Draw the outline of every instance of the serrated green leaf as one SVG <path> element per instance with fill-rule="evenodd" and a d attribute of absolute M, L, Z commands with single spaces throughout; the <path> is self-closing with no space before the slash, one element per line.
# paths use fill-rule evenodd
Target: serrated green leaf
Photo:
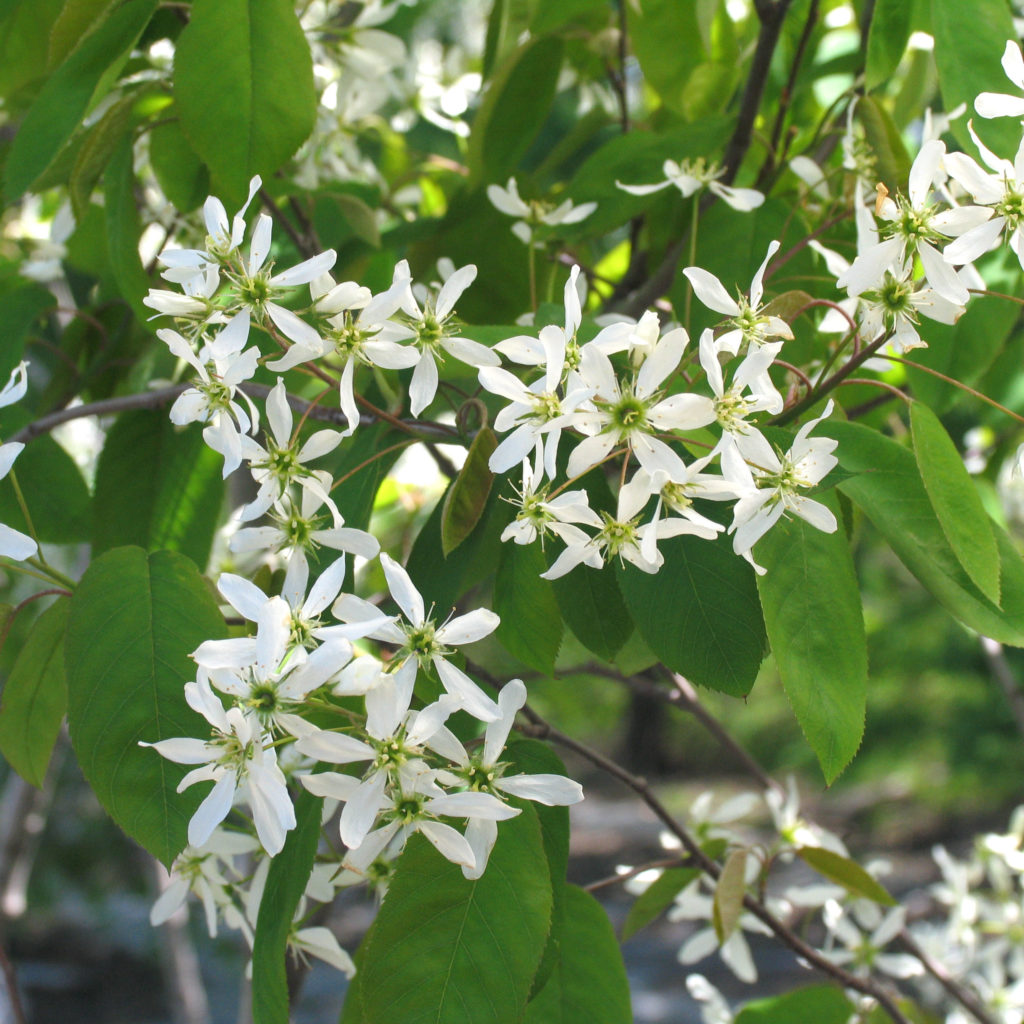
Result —
<path fill-rule="evenodd" d="M 78 761 L 96 796 L 117 824 L 168 867 L 187 842 L 187 823 L 206 793 L 197 785 L 178 795 L 176 788 L 188 769 L 138 744 L 176 737 L 209 738 L 209 725 L 185 703 L 183 686 L 196 675 L 190 655 L 201 642 L 225 635 L 225 625 L 209 588 L 187 557 L 165 550 L 149 554 L 137 547 L 121 547 L 108 552 L 92 562 L 72 598 L 65 643 L 69 730 Z"/>
<path fill-rule="evenodd" d="M 312 870 L 319 840 L 323 800 L 303 791 L 296 803 L 296 827 L 289 832 L 284 846 L 271 862 L 260 903 L 253 944 L 253 989 L 252 1008 L 254 1024 L 289 1024 L 289 1004 L 286 965 L 287 943 L 296 910 L 303 895 Z"/>
<path fill-rule="evenodd" d="M 497 439 L 490 427 L 483 427 L 474 438 L 467 453 L 465 463 L 446 493 L 442 508 L 441 529 L 442 552 L 446 557 L 465 540 L 479 522 L 489 497 L 494 476 L 487 463 L 497 444 Z"/>
<path fill-rule="evenodd" d="M 540 830 L 533 808 L 528 805 L 518 817 L 500 824 L 498 838 L 483 876 L 477 881 L 466 881 L 458 867 L 445 860 L 422 835 L 413 835 L 397 866 L 360 965 L 362 1003 L 367 1021 L 433 1020 L 447 1024 L 516 1024 L 521 1020 L 549 929 L 552 906 L 551 886 Z"/>
<path fill-rule="evenodd" d="M 846 535 L 841 527 L 829 535 L 798 518 L 779 521 L 756 545 L 756 557 L 768 572 L 756 579 L 766 627 L 782 682 L 800 727 L 819 760 L 827 784 L 831 784 L 856 753 L 864 731 L 868 668 L 867 649 L 860 592 Z M 838 498 L 830 492 L 815 497 L 839 518 Z"/>
<path fill-rule="evenodd" d="M 725 536 L 711 542 L 692 536 L 681 536 L 663 541 L 659 547 L 666 561 L 657 574 L 647 574 L 629 565 L 619 572 L 622 590 L 636 626 L 653 652 L 673 671 L 681 673 L 695 683 L 736 696 L 746 696 L 754 682 L 767 647 L 765 628 L 752 567 L 733 553 L 731 543 Z"/>
<path fill-rule="evenodd" d="M 628 914 L 622 929 L 621 938 L 623 942 L 659 917 L 673 902 L 676 896 L 701 874 L 700 869 L 676 867 L 667 869 L 636 899 Z"/>
<path fill-rule="evenodd" d="M 856 897 L 869 899 L 887 906 L 896 906 L 896 900 L 865 870 L 857 863 L 833 851 L 818 847 L 802 847 L 795 852 L 810 866 L 827 878 L 843 887 Z"/>
<path fill-rule="evenodd" d="M 36 620 L 0 694 L 0 752 L 17 773 L 33 786 L 42 787 L 66 706 L 66 692 L 63 656 L 63 643 L 70 602 L 65 599 L 59 599 Z"/>
<path fill-rule="evenodd" d="M 836 453 L 843 467 L 855 475 L 837 485 L 866 513 L 904 564 L 947 610 L 971 629 L 1005 644 L 1024 647 L 1024 562 L 1005 532 L 991 524 L 1000 554 L 1003 607 L 996 606 L 979 591 L 962 568 L 942 530 L 920 476 L 913 453 L 892 440 L 863 425 L 832 420 L 817 430 L 840 440 Z"/>
<path fill-rule="evenodd" d="M 1013 92 L 1000 64 L 1007 41 L 1019 39 L 1007 0 L 974 0 L 967 9 L 961 0 L 931 0 L 931 33 L 935 40 L 934 56 L 945 110 L 949 111 L 966 102 L 968 111 L 973 111 L 975 98 L 983 91 L 1002 93 Z M 1018 147 L 1020 139 L 1019 127 L 1014 118 L 974 119 L 974 128 L 987 146 L 1009 159 Z M 969 115 L 953 120 L 950 129 L 962 146 L 971 151 L 973 144 L 967 129 Z"/>
<path fill-rule="evenodd" d="M 157 6 L 157 0 L 125 0 L 68 57 L 47 80 L 19 128 L 5 166 L 5 191 L 8 202 L 13 202 L 32 186 L 56 157 L 83 117 L 90 103 L 100 97 L 94 95 L 109 68 L 122 60 L 141 34 Z"/>
<path fill-rule="evenodd" d="M 189 23 L 176 43 L 174 91 L 184 133 L 230 202 L 244 198 L 251 177 L 258 173 L 268 176 L 293 155 L 314 128 L 317 104 L 309 46 L 291 0 L 193 0 Z"/>
<path fill-rule="evenodd" d="M 550 582 L 539 577 L 547 568 L 539 544 L 519 545 L 510 542 L 503 544 L 495 581 L 493 609 L 502 618 L 495 635 L 509 653 L 525 664 L 546 675 L 551 675 L 563 635 L 562 616 Z"/>
<path fill-rule="evenodd" d="M 553 35 L 528 41 L 504 59 L 485 94 L 473 123 L 468 146 L 467 160 L 471 182 L 477 185 L 503 181 L 514 171 L 547 117 L 555 95 L 563 54 L 563 42 Z"/>
<path fill-rule="evenodd" d="M 629 985 L 619 946 L 607 914 L 593 896 L 576 886 L 565 886 L 560 958 L 546 984 L 527 1006 L 523 1024 L 574 1024 L 599 1021 L 603 1024 L 629 1024 L 632 1020 Z"/>
<path fill-rule="evenodd" d="M 980 495 L 957 450 L 942 424 L 930 409 L 919 402 L 913 402 L 910 412 L 913 445 L 922 481 L 945 536 L 961 565 L 982 593 L 995 604 L 1000 603 L 1000 560 L 992 523 L 984 508 Z"/>
<path fill-rule="evenodd" d="M 112 105 L 99 121 L 88 130 L 78 151 L 71 172 L 69 182 L 69 194 L 75 219 L 80 221 L 84 216 L 94 190 L 103 172 L 131 124 L 133 107 L 138 98 L 138 91 L 132 91 Z"/>
<path fill-rule="evenodd" d="M 39 540 L 45 543 L 75 543 L 88 539 L 91 509 L 89 491 L 80 470 L 71 456 L 49 435 L 32 440 L 19 456 L 12 472 L 21 489 Z M 9 477 L 0 482 L 0 521 L 22 532 L 30 532 Z"/>
<path fill-rule="evenodd" d="M 220 457 L 206 446 L 198 429 L 179 430 L 170 423 L 164 410 L 139 410 L 122 414 L 108 433 L 96 470 L 92 541 L 94 554 L 131 543 L 150 550 L 167 549 L 187 554 L 201 569 L 206 567 L 224 496 Z"/>
<path fill-rule="evenodd" d="M 871 91 L 887 80 L 897 68 L 905 50 L 911 32 L 913 3 L 908 0 L 876 0 L 869 30 L 866 63 L 866 86 Z"/>
<path fill-rule="evenodd" d="M 189 144 L 172 107 L 168 112 L 168 116 L 174 118 L 154 127 L 149 136 L 149 153 L 151 166 L 161 188 L 169 201 L 182 213 L 189 212 L 199 206 L 209 193 L 210 183 L 208 170 Z"/>
<path fill-rule="evenodd" d="M 855 1009 L 840 989 L 828 986 L 813 986 L 748 1003 L 735 1017 L 735 1024 L 810 1024 L 846 1024 Z"/>
<path fill-rule="evenodd" d="M 746 850 L 739 849 L 733 851 L 727 858 L 715 886 L 712 908 L 712 923 L 717 937 L 720 944 L 724 943 L 735 930 L 743 911 L 743 903 L 746 887 L 745 874 L 747 858 Z"/>

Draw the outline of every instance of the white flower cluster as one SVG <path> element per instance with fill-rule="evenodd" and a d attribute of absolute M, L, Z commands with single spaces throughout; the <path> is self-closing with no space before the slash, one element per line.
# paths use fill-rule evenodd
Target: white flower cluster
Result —
<path fill-rule="evenodd" d="M 494 429 L 507 434 L 491 456 L 490 469 L 499 474 L 522 462 L 523 482 L 516 519 L 502 536 L 522 545 L 553 534 L 566 545 L 544 576 L 554 580 L 581 564 L 599 568 L 616 556 L 652 574 L 664 563 L 657 541 L 684 533 L 712 540 L 726 528 L 694 508 L 694 498 L 735 502 L 732 525 L 735 552 L 753 561 L 752 546 L 783 516 L 790 512 L 831 533 L 838 525 L 829 509 L 803 493 L 820 482 L 836 464 L 834 440 L 807 436 L 832 407 L 803 425 L 786 453 L 775 448 L 756 427 L 756 414 L 781 412 L 784 400 L 767 373 L 791 331 L 785 322 L 762 307 L 764 269 L 779 243 L 773 243 L 746 296 L 733 299 L 716 277 L 695 266 L 684 271 L 699 299 L 728 318 L 724 331 L 705 330 L 699 340 L 698 359 L 707 385 L 699 392 L 681 372 L 690 338 L 681 326 L 663 331 L 657 314 L 648 311 L 638 322 L 612 323 L 583 345 L 576 341 L 582 318 L 577 266 L 573 268 L 564 290 L 565 326 L 544 326 L 537 337 L 521 335 L 499 342 L 494 348 L 515 363 L 542 368 L 542 375 L 529 384 L 499 366 L 479 370 L 481 386 L 509 402 L 496 416 Z M 618 455 L 638 466 L 619 491 L 615 515 L 590 508 L 586 491 L 564 489 L 593 468 Z M 670 442 L 704 428 L 718 429 L 719 437 L 703 456 L 688 463 Z M 564 431 L 578 438 L 566 464 L 567 482 L 558 485 L 558 448 Z M 670 387 L 677 376 L 684 383 L 682 392 Z M 652 502 L 655 510 L 645 522 L 644 511 Z M 618 369 L 611 357 L 626 354 Z M 721 473 L 708 470 L 717 459 Z"/>
<path fill-rule="evenodd" d="M 189 848 L 176 864 L 174 880 L 153 914 L 163 920 L 192 888 L 202 897 L 211 929 L 219 919 L 251 936 L 262 885 L 250 884 L 233 860 L 279 854 L 296 820 L 288 778 L 340 810 L 340 852 L 330 874 L 314 876 L 310 898 L 330 900 L 334 887 L 357 879 L 381 882 L 410 835 L 419 831 L 471 879 L 483 874 L 499 822 L 519 814 L 510 796 L 560 806 L 583 799 L 579 784 L 557 775 L 513 775 L 500 756 L 527 691 L 519 679 L 505 684 L 495 700 L 451 660 L 459 648 L 490 635 L 500 620 L 485 609 L 437 621 L 403 567 L 380 552 L 384 575 L 400 614 L 387 614 L 344 588 L 347 553 L 373 559 L 380 546 L 370 534 L 346 527 L 331 496 L 332 474 L 310 466 L 359 426 L 353 376 L 356 363 L 413 370 L 410 398 L 415 415 L 434 399 L 442 353 L 482 366 L 500 362 L 489 349 L 456 335 L 451 321 L 455 301 L 476 274 L 472 265 L 453 272 L 437 294 L 415 294 L 407 265 L 398 264 L 391 287 L 378 297 L 351 282 L 336 284 L 327 276 L 336 256 L 329 251 L 279 273 L 270 260 L 271 219 L 260 215 L 244 254 L 245 211 L 262 183 L 256 178 L 244 208 L 230 220 L 221 202 L 211 197 L 204 208 L 207 236 L 204 248 L 165 251 L 163 277 L 184 291 L 152 290 L 146 301 L 157 312 L 175 317 L 178 329 L 161 329 L 157 335 L 194 375 L 170 412 L 175 424 L 201 422 L 207 443 L 224 457 L 224 476 L 246 463 L 257 495 L 237 513 L 242 524 L 266 517 L 271 525 L 246 526 L 232 536 L 232 550 L 287 557 L 282 592 L 269 596 L 244 577 L 224 572 L 217 583 L 224 602 L 253 628 L 253 635 L 204 642 L 194 653 L 197 677 L 185 685 L 185 701 L 209 723 L 209 739 L 181 737 L 145 744 L 172 761 L 193 766 L 178 788 L 214 783 L 188 825 Z M 281 373 L 317 360 L 335 372 L 346 430 L 321 429 L 300 443 L 283 378 L 266 395 L 266 436 L 257 438 L 260 412 L 244 388 L 261 362 Z M 482 745 L 470 752 L 445 723 L 462 710 L 486 725 Z M 346 965 L 348 959 L 323 936 L 299 928 L 292 937 L 295 947 Z M 414 687 L 422 676 L 440 683 L 440 697 L 414 710 Z M 233 809 L 246 808 L 258 840 L 224 827 Z M 311 563 L 320 547 L 343 552 L 310 583 Z M 270 362 L 249 339 L 257 327 L 282 349 Z M 301 285 L 310 285 L 311 305 L 299 315 L 284 304 Z M 318 763 L 364 766 L 361 772 L 313 772 Z M 378 656 L 354 649 L 353 641 L 379 643 Z"/>
<path fill-rule="evenodd" d="M 0 556 L 19 561 L 29 558 L 37 553 L 38 545 L 33 538 L 0 522 Z M 23 398 L 27 391 L 27 364 L 23 360 L 12 372 L 7 383 L 0 391 L 0 409 L 14 404 Z M 10 472 L 17 457 L 25 447 L 23 443 L 17 442 L 0 443 L 0 479 L 4 479 Z"/>

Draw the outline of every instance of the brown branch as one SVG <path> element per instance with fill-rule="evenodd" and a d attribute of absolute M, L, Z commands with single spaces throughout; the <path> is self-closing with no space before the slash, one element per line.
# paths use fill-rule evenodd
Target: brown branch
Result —
<path fill-rule="evenodd" d="M 100 416 L 113 415 L 129 410 L 158 408 L 171 403 L 192 385 L 178 384 L 147 392 L 108 399 L 58 410 L 27 425 L 9 439 L 25 443 L 52 430 L 61 424 L 92 415 Z M 461 444 L 458 433 L 446 425 L 420 420 L 401 420 L 373 407 L 370 403 L 363 403 L 370 406 L 372 412 L 360 418 L 360 424 L 366 427 L 380 418 L 404 432 L 413 434 L 422 440 Z M 325 408 L 289 394 L 288 403 L 293 410 L 314 420 L 340 425 L 347 424 L 343 411 L 335 408 Z M 251 397 L 265 399 L 271 390 L 268 386 L 252 383 L 240 385 L 240 390 Z"/>
<path fill-rule="evenodd" d="M 8 958 L 2 945 L 0 945 L 0 966 L 9 998 L 9 1006 L 15 1024 L 28 1024 L 25 1016 L 18 991 L 17 982 L 13 966 Z"/>
<path fill-rule="evenodd" d="M 951 997 L 967 1010 L 982 1024 L 999 1024 L 999 1020 L 986 1008 L 975 993 L 952 977 L 943 965 L 931 957 L 905 928 L 897 936 L 898 941 L 907 951 L 921 962 L 925 969 L 947 992 Z"/>
<path fill-rule="evenodd" d="M 654 794 L 645 780 L 631 773 L 606 756 L 571 738 L 553 727 L 527 705 L 522 710 L 530 725 L 518 727 L 526 735 L 551 741 L 574 752 L 632 789 L 680 842 L 694 863 L 713 879 L 718 880 L 722 868 L 706 854 L 694 838 L 669 812 Z M 874 998 L 896 1024 L 910 1024 L 889 993 L 872 979 L 859 977 L 843 969 L 807 943 L 770 912 L 762 902 L 747 894 L 743 901 L 744 907 L 762 921 L 781 942 L 821 972 L 836 980 L 843 986 Z"/>

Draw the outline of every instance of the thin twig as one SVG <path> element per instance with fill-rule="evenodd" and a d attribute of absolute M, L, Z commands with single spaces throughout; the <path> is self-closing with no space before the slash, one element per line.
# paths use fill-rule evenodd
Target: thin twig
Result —
<path fill-rule="evenodd" d="M 137 394 L 117 397 L 65 408 L 35 420 L 13 435 L 10 440 L 24 443 L 49 432 L 61 424 L 85 417 L 113 415 L 132 410 L 158 408 L 170 404 L 189 388 L 191 384 L 180 384 Z M 457 432 L 446 425 L 417 420 L 401 420 L 373 407 L 369 402 L 363 406 L 370 405 L 371 413 L 360 418 L 361 425 L 369 425 L 380 418 L 404 432 L 413 434 L 423 440 L 457 444 L 461 442 Z M 288 395 L 288 403 L 293 410 L 314 420 L 337 424 L 348 424 L 343 411 L 335 408 L 325 408 L 292 395 Z M 240 390 L 251 397 L 265 399 L 272 389 L 252 382 L 240 385 Z"/>
<path fill-rule="evenodd" d="M 982 1004 L 976 993 L 953 978 L 942 964 L 932 958 L 905 928 L 897 935 L 897 939 L 907 951 L 921 962 L 927 972 L 932 975 L 954 1000 L 966 1009 L 982 1024 L 999 1024 L 999 1020 Z"/>
<path fill-rule="evenodd" d="M 17 982 L 13 966 L 7 956 L 2 944 L 0 944 L 0 966 L 9 998 L 9 1005 L 15 1024 L 27 1024 L 17 987 Z"/>
<path fill-rule="evenodd" d="M 697 866 L 713 879 L 718 880 L 722 868 L 705 853 L 698 843 L 654 795 L 646 780 L 634 775 L 606 756 L 554 728 L 527 705 L 522 710 L 530 725 L 518 727 L 525 735 L 550 740 L 577 754 L 631 788 L 679 841 Z M 859 977 L 845 970 L 804 941 L 754 897 L 746 894 L 743 902 L 745 908 L 762 921 L 781 942 L 821 972 L 835 979 L 843 986 L 874 998 L 896 1024 L 910 1024 L 890 994 L 872 979 Z"/>

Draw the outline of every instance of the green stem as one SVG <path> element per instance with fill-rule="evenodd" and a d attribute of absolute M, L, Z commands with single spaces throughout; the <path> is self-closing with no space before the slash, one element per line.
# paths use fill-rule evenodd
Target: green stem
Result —
<path fill-rule="evenodd" d="M 46 574 L 46 578 L 51 582 L 55 582 L 73 591 L 77 588 L 77 582 L 51 566 L 40 557 L 38 558 L 32 557 L 26 560 L 31 565 L 41 572 Z"/>
<path fill-rule="evenodd" d="M 697 266 L 697 242 L 700 204 L 699 203 L 699 189 L 693 198 L 693 209 L 690 233 L 689 260 L 689 266 Z M 684 321 L 684 326 L 688 337 L 690 333 L 692 300 L 694 288 L 687 278 L 687 288 L 685 300 Z"/>

